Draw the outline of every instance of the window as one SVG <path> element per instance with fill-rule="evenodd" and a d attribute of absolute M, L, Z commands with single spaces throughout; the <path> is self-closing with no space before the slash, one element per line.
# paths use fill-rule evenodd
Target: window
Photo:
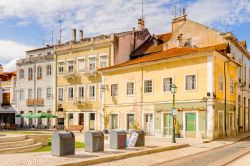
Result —
<path fill-rule="evenodd" d="M 78 59 L 78 72 L 84 72 L 85 68 L 85 60 L 83 59 Z"/>
<path fill-rule="evenodd" d="M 95 85 L 89 85 L 89 100 L 95 100 L 96 93 L 96 89 Z"/>
<path fill-rule="evenodd" d="M 96 70 L 96 58 L 95 57 L 91 57 L 90 59 L 89 57 L 89 69 L 90 71 L 95 70 Z"/>
<path fill-rule="evenodd" d="M 24 69 L 20 69 L 19 74 L 19 79 L 23 79 L 24 77 Z"/>
<path fill-rule="evenodd" d="M 58 99 L 59 101 L 63 101 L 64 97 L 64 89 L 62 88 L 58 88 Z"/>
<path fill-rule="evenodd" d="M 68 101 L 73 101 L 74 95 L 74 88 L 72 87 L 68 87 Z"/>
<path fill-rule="evenodd" d="M 37 79 L 42 79 L 42 69 L 39 65 L 39 67 L 37 67 Z"/>
<path fill-rule="evenodd" d="M 163 78 L 163 92 L 169 92 L 171 88 L 171 86 L 173 83 L 173 81 L 171 77 L 167 77 L 169 78 Z"/>
<path fill-rule="evenodd" d="M 153 91 L 153 86 L 152 88 L 153 85 L 152 80 L 144 80 L 144 93 L 152 93 Z"/>
<path fill-rule="evenodd" d="M 229 84 L 230 88 L 230 93 L 233 94 L 234 92 L 234 84 L 233 79 L 230 79 L 229 82 L 230 86 Z"/>
<path fill-rule="evenodd" d="M 51 67 L 51 65 L 47 65 L 46 69 L 47 69 L 46 73 L 48 76 L 52 74 Z"/>
<path fill-rule="evenodd" d="M 78 89 L 78 100 L 84 100 L 84 86 L 79 86 Z"/>
<path fill-rule="evenodd" d="M 107 55 L 103 55 L 101 56 L 100 57 L 100 62 L 99 66 L 100 68 L 104 68 L 108 66 L 108 59 Z"/>
<path fill-rule="evenodd" d="M 32 99 L 33 98 L 32 89 L 29 89 L 28 92 L 28 99 Z"/>
<path fill-rule="evenodd" d="M 20 90 L 19 96 L 19 100 L 24 100 L 24 90 Z"/>
<path fill-rule="evenodd" d="M 136 83 L 132 82 L 128 82 L 127 85 L 127 95 L 134 95 L 135 93 L 135 85 L 134 84 Z"/>
<path fill-rule="evenodd" d="M 28 68 L 28 80 L 32 80 L 33 78 L 33 69 L 32 68 Z"/>
<path fill-rule="evenodd" d="M 196 113 L 186 113 L 186 131 L 196 131 Z"/>
<path fill-rule="evenodd" d="M 71 61 L 68 61 L 68 71 L 69 73 L 74 72 L 74 68 L 73 63 L 75 62 Z"/>
<path fill-rule="evenodd" d="M 42 92 L 41 88 L 38 88 L 37 91 L 37 99 L 41 99 L 42 97 Z"/>
<path fill-rule="evenodd" d="M 219 83 L 218 87 L 220 91 L 223 91 L 223 77 L 221 76 L 219 76 L 218 85 Z"/>
<path fill-rule="evenodd" d="M 52 95 L 52 90 L 49 86 L 46 90 L 46 95 L 47 99 L 50 99 Z"/>
<path fill-rule="evenodd" d="M 196 75 L 186 75 L 185 78 L 186 84 L 185 82 L 186 90 L 195 90 L 196 88 Z"/>
<path fill-rule="evenodd" d="M 64 72 L 64 68 L 63 64 L 65 63 L 61 62 L 58 64 L 58 71 L 59 73 L 57 74 L 62 75 Z"/>
<path fill-rule="evenodd" d="M 112 84 L 111 87 L 111 96 L 118 96 L 118 84 Z"/>

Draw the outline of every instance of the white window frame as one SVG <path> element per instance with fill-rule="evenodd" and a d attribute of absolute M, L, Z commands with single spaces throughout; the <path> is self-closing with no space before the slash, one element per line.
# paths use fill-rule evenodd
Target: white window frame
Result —
<path fill-rule="evenodd" d="M 74 62 L 75 63 L 74 59 L 68 59 L 67 62 L 67 73 L 72 73 L 75 71 L 74 67 L 75 68 Z M 72 66 L 72 71 L 69 70 L 69 67 Z"/>
<path fill-rule="evenodd" d="M 104 68 L 109 66 L 109 64 L 108 53 L 102 53 L 104 54 L 99 54 L 99 68 Z M 105 67 L 101 67 L 101 57 L 106 57 L 106 66 Z"/>
<path fill-rule="evenodd" d="M 29 80 L 33 80 L 34 78 L 34 71 L 32 67 L 29 67 L 28 70 L 28 81 L 30 77 L 31 79 Z M 31 73 L 29 72 L 30 70 L 31 68 Z"/>
<path fill-rule="evenodd" d="M 64 63 L 66 62 L 62 61 L 58 61 L 58 68 L 57 66 L 58 71 L 58 75 L 63 75 L 65 71 Z M 61 73 L 59 69 L 61 66 L 63 69 L 63 71 Z"/>
<path fill-rule="evenodd" d="M 46 90 L 46 97 L 48 100 L 52 99 L 52 87 L 47 87 Z M 50 89 L 50 94 L 48 93 L 48 89 Z"/>
<path fill-rule="evenodd" d="M 143 81 L 143 94 L 145 95 L 149 95 L 153 94 L 154 90 L 154 84 L 153 79 L 146 79 L 144 80 Z M 145 92 L 145 81 L 152 81 L 152 92 Z"/>
<path fill-rule="evenodd" d="M 38 66 L 37 69 L 37 79 L 40 78 L 38 79 L 42 79 L 42 74 L 43 76 L 42 71 L 42 66 Z"/>
<path fill-rule="evenodd" d="M 125 92 L 126 96 L 135 96 L 136 92 L 136 86 L 135 81 L 127 81 L 126 83 L 126 87 Z M 134 87 L 133 94 L 129 94 L 127 93 L 128 83 L 133 83 L 134 85 Z"/>
<path fill-rule="evenodd" d="M 111 97 L 117 97 L 119 95 L 118 90 L 119 92 L 119 88 L 118 87 L 119 87 L 117 83 L 113 84 L 111 84 L 110 87 L 110 93 Z M 112 95 L 112 85 L 117 85 L 117 92 L 116 95 Z"/>
<path fill-rule="evenodd" d="M 219 75 L 218 80 L 218 89 L 219 91 L 223 91 L 224 87 L 224 79 L 222 75 Z M 221 80 L 222 88 L 223 89 L 220 89 L 220 82 Z"/>
<path fill-rule="evenodd" d="M 42 88 L 38 87 L 36 90 L 36 99 L 42 99 Z M 38 96 L 38 90 L 40 90 L 40 96 Z"/>
<path fill-rule="evenodd" d="M 57 88 L 58 92 L 58 99 L 56 100 L 60 101 L 64 101 L 64 87 L 59 87 Z M 62 100 L 58 100 L 60 99 L 60 90 L 58 89 L 62 89 L 62 93 L 63 91 L 62 96 Z"/>
<path fill-rule="evenodd" d="M 46 66 L 46 74 L 47 76 L 51 76 L 52 74 L 52 65 L 50 64 Z"/>
<path fill-rule="evenodd" d="M 20 102 L 22 100 L 24 100 L 24 92 L 25 94 L 24 89 L 21 89 L 19 93 L 19 98 Z M 22 93 L 21 94 L 21 92 L 22 92 Z"/>
<path fill-rule="evenodd" d="M 74 102 L 75 92 L 74 93 L 74 89 L 75 91 L 74 86 L 67 86 L 67 101 L 70 102 Z M 69 100 L 69 88 L 73 88 L 73 95 L 72 100 Z"/>
<path fill-rule="evenodd" d="M 86 61 L 84 57 L 81 57 L 77 59 L 77 71 L 82 73 L 85 72 L 86 68 Z M 80 71 L 79 66 L 79 61 L 83 61 L 83 71 Z"/>
<path fill-rule="evenodd" d="M 80 101 L 84 101 L 86 96 L 86 92 L 85 85 L 78 85 L 77 88 L 77 100 Z M 80 98 L 79 95 L 80 95 L 79 92 L 79 88 L 82 87 L 83 87 L 84 91 L 83 94 L 83 98 Z"/>
<path fill-rule="evenodd" d="M 19 70 L 19 79 L 24 79 L 25 74 L 24 74 L 25 72 L 24 72 L 24 69 L 21 69 Z M 23 71 L 21 72 L 21 71 Z M 22 73 L 22 74 L 21 73 Z"/>
<path fill-rule="evenodd" d="M 88 100 L 91 101 L 95 101 L 96 99 L 96 84 L 88 84 Z M 90 97 L 90 86 L 94 86 L 95 88 L 94 94 L 95 93 L 94 97 Z"/>
<path fill-rule="evenodd" d="M 96 55 L 92 55 L 88 56 L 88 70 L 91 71 L 96 71 L 97 66 L 96 63 L 97 65 L 97 60 Z M 93 59 L 91 58 L 95 58 L 95 62 L 94 60 L 95 64 L 95 69 L 94 70 L 90 70 L 90 59 Z"/>
<path fill-rule="evenodd" d="M 28 99 L 33 99 L 33 91 L 30 87 L 28 90 Z"/>
<path fill-rule="evenodd" d="M 163 77 L 162 80 L 162 92 L 165 93 L 171 93 L 171 90 L 167 91 L 164 91 L 164 79 L 171 78 L 172 80 L 172 86 L 174 83 L 174 77 L 172 76 L 165 76 L 167 77 Z M 170 84 L 170 86 L 171 86 L 171 85 Z"/>
<path fill-rule="evenodd" d="M 229 90 L 230 94 L 234 94 L 234 82 L 232 78 L 229 78 Z M 231 90 L 231 88 L 232 88 L 232 89 Z"/>
<path fill-rule="evenodd" d="M 184 91 L 187 92 L 197 91 L 198 89 L 198 74 L 196 73 L 190 73 L 192 74 L 188 74 L 184 75 Z M 186 76 L 191 76 L 189 75 L 194 75 L 195 77 L 195 89 L 187 90 L 186 87 Z"/>

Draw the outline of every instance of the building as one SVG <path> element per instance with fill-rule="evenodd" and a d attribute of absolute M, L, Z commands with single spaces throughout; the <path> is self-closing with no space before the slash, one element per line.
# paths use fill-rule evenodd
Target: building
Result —
<path fill-rule="evenodd" d="M 3 72 L 3 68 L 1 64 L 0 66 L 0 106 L 1 104 L 0 111 L 0 122 L 4 122 L 5 124 L 9 123 L 11 124 L 15 124 L 16 121 L 15 116 L 16 112 L 14 100 L 15 85 L 16 73 L 14 72 Z"/>
<path fill-rule="evenodd" d="M 131 54 L 131 60 L 126 62 L 99 70 L 102 74 L 105 93 L 104 109 L 110 116 L 110 121 L 109 128 L 112 129 L 120 128 L 129 131 L 138 125 L 145 130 L 148 135 L 165 136 L 170 136 L 173 122 L 171 119 L 172 107 L 172 95 L 170 92 L 170 88 L 173 83 L 178 87 L 176 95 L 176 108 L 179 110 L 176 119 L 179 123 L 181 136 L 187 138 L 217 138 L 237 134 L 240 130 L 245 131 L 249 125 L 249 116 L 247 108 L 249 84 L 249 54 L 244 43 L 240 42 L 230 33 L 221 33 L 216 30 L 187 19 L 186 14 L 172 20 L 172 30 L 170 33 L 153 36 L 140 47 Z"/>
<path fill-rule="evenodd" d="M 138 19 L 138 30 L 135 30 L 107 35 L 102 35 L 88 38 L 84 37 L 82 29 L 80 31 L 79 40 L 76 39 L 76 30 L 72 29 L 72 41 L 56 46 L 57 66 L 57 79 L 56 83 L 57 87 L 57 103 L 56 103 L 58 114 L 58 125 L 64 126 L 66 128 L 73 125 L 83 125 L 85 130 L 92 130 L 103 129 L 103 106 L 104 100 L 102 92 L 104 88 L 102 85 L 102 77 L 97 71 L 98 69 L 125 62 L 130 59 L 130 54 L 147 40 L 151 36 L 146 28 L 145 29 L 143 19 Z"/>
<path fill-rule="evenodd" d="M 35 114 L 40 112 L 55 113 L 55 82 L 56 74 L 55 69 L 56 67 L 54 51 L 54 46 L 48 46 L 39 48 L 32 50 L 26 51 L 26 58 L 17 60 L 16 65 L 17 76 L 16 83 L 16 99 L 15 101 L 17 110 L 19 114 L 25 114 L 30 112 Z M 55 123 L 53 119 L 36 119 L 18 118 L 20 119 L 18 123 L 23 127 L 28 127 L 35 126 L 43 128 L 52 128 Z"/>

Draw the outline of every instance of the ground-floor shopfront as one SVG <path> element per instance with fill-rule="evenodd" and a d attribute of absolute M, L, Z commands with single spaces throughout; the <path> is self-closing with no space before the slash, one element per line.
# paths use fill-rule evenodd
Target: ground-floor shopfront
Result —
<path fill-rule="evenodd" d="M 224 103 L 211 100 L 207 103 L 202 101 L 178 102 L 176 104 L 176 108 L 178 109 L 178 113 L 174 120 L 173 120 L 171 108 L 172 108 L 172 103 L 158 103 L 137 105 L 115 106 L 106 106 L 106 111 L 110 114 L 109 127 L 110 130 L 115 129 L 122 129 L 128 132 L 138 127 L 144 130 L 147 135 L 153 135 L 161 137 L 171 137 L 172 133 L 173 122 L 178 124 L 180 137 L 187 138 L 221 138 L 225 136 L 236 135 L 235 122 L 236 116 L 234 104 L 226 104 L 226 119 L 224 116 L 225 112 L 224 107 Z"/>
<path fill-rule="evenodd" d="M 12 106 L 4 106 L 0 108 L 0 123 L 3 122 L 6 124 L 8 123 L 10 124 L 14 124 L 16 123 L 16 119 L 15 117 L 16 111 L 14 107 Z"/>

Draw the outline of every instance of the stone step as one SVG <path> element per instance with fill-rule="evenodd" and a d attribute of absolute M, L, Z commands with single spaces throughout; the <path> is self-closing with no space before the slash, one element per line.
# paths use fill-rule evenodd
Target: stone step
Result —
<path fill-rule="evenodd" d="M 11 142 L 6 142 L 0 143 L 0 149 L 7 148 L 9 148 L 20 147 L 34 144 L 34 140 L 32 139 L 28 139 L 19 141 Z"/>
<path fill-rule="evenodd" d="M 0 143 L 6 142 L 10 142 L 21 141 L 26 139 L 26 136 L 24 135 L 17 135 L 13 134 L 9 134 L 5 136 L 0 136 Z"/>
<path fill-rule="evenodd" d="M 24 146 L 19 147 L 7 148 L 0 149 L 0 154 L 4 154 L 15 153 L 30 152 L 33 150 L 37 149 L 43 146 L 42 145 L 41 143 L 35 143 L 35 144 Z"/>

